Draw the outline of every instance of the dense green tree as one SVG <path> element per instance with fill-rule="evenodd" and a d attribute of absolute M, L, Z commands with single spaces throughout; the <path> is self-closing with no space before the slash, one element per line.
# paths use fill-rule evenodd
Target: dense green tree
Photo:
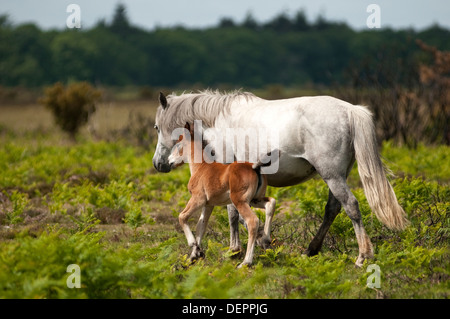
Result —
<path fill-rule="evenodd" d="M 224 17 L 225 18 L 221 18 L 218 25 L 218 28 L 226 28 L 235 27 L 236 25 L 233 19 Z"/>
<path fill-rule="evenodd" d="M 42 32 L 34 24 L 26 24 L 13 28 L 9 23 L 5 16 L 0 23 L 0 84 L 11 85 L 36 86 L 45 82 L 46 78 L 44 65 L 48 65 L 50 61 L 49 56 L 49 49 L 48 44 L 45 40 Z"/>
<path fill-rule="evenodd" d="M 292 27 L 294 31 L 305 31 L 311 28 L 307 20 L 305 12 L 301 10 L 297 12 L 294 19 L 292 23 Z"/>
<path fill-rule="evenodd" d="M 250 12 L 241 23 L 236 23 L 228 18 L 223 18 L 216 27 L 200 29 L 189 29 L 182 27 L 160 28 L 147 30 L 134 26 L 127 17 L 125 5 L 118 4 L 111 20 L 101 20 L 92 29 L 43 31 L 31 24 L 13 25 L 6 15 L 0 16 L 0 86 L 40 86 L 56 82 L 88 81 L 105 85 L 191 86 L 212 87 L 222 85 L 237 87 L 258 87 L 274 84 L 290 86 L 309 84 L 331 85 L 338 84 L 363 85 L 376 82 L 385 87 L 393 83 L 412 86 L 411 80 L 417 73 L 417 64 L 428 58 L 415 43 L 415 39 L 419 39 L 442 50 L 450 50 L 450 30 L 435 25 L 423 31 L 390 29 L 354 31 L 344 23 L 330 22 L 322 16 L 309 23 L 303 10 L 291 15 L 285 12 L 278 14 L 268 22 L 258 23 Z"/>
<path fill-rule="evenodd" d="M 275 30 L 273 31 L 280 32 L 288 32 L 293 30 L 293 24 L 292 22 L 286 13 L 281 13 L 268 23 L 264 25 L 265 28 Z"/>
<path fill-rule="evenodd" d="M 126 35 L 131 28 L 130 23 L 127 16 L 125 6 L 122 4 L 118 4 L 115 10 L 113 18 L 111 23 L 110 28 L 113 32 L 122 35 Z"/>
<path fill-rule="evenodd" d="M 74 30 L 69 30 L 58 34 L 53 40 L 51 44 L 52 56 L 52 61 L 54 68 L 55 75 L 57 79 L 65 82 L 72 81 L 94 81 L 95 79 L 94 73 L 95 67 L 95 62 L 99 59 L 100 51 L 96 43 L 90 40 L 85 33 Z"/>
<path fill-rule="evenodd" d="M 242 24 L 243 27 L 246 28 L 253 30 L 257 30 L 261 27 L 260 26 L 256 20 L 251 12 L 248 12 Z"/>

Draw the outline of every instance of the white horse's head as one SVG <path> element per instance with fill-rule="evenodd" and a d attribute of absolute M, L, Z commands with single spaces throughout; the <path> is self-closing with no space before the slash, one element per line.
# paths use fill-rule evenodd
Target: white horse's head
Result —
<path fill-rule="evenodd" d="M 172 139 L 172 133 L 165 124 L 168 122 L 167 115 L 167 110 L 169 106 L 168 100 L 166 98 L 163 93 L 160 93 L 159 98 L 159 102 L 160 104 L 157 110 L 155 122 L 155 128 L 157 131 L 158 136 L 158 140 L 156 148 L 155 153 L 152 160 L 154 166 L 157 171 L 166 173 L 171 171 L 171 166 L 168 159 L 171 153 L 171 151 L 176 141 Z"/>
<path fill-rule="evenodd" d="M 179 136 L 183 134 L 184 127 L 186 123 L 193 123 L 194 131 L 203 138 L 208 140 L 208 136 L 202 136 L 205 130 L 213 128 L 218 117 L 223 118 L 228 116 L 232 102 L 241 103 L 248 102 L 256 97 L 250 93 L 243 93 L 238 91 L 231 94 L 222 94 L 217 91 L 207 91 L 197 93 L 189 93 L 178 96 L 173 94 L 166 96 L 160 92 L 159 99 L 159 106 L 156 113 L 155 126 L 158 132 L 158 140 L 155 153 L 153 159 L 153 166 L 160 172 L 170 172 L 172 168 L 169 161 L 169 157 L 174 146 Z M 216 138 L 214 142 L 214 146 L 220 144 L 215 133 Z M 227 141 L 221 139 L 220 141 L 227 143 Z M 213 146 L 210 150 L 216 150 Z M 233 153 L 230 158 L 233 160 Z M 196 124 L 197 120 L 201 124 Z"/>

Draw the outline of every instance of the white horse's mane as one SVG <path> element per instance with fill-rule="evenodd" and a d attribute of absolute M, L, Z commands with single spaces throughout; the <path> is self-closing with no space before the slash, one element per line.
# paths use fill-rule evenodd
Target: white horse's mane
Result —
<path fill-rule="evenodd" d="M 230 111 L 230 107 L 233 102 L 240 101 L 248 102 L 254 99 L 259 99 L 255 95 L 249 92 L 243 92 L 239 90 L 227 93 L 222 93 L 217 90 L 207 90 L 196 93 L 184 93 L 180 95 L 172 94 L 167 96 L 168 106 L 164 109 L 160 106 L 157 111 L 157 118 L 160 122 L 160 127 L 167 130 L 169 132 L 178 127 L 184 127 L 186 122 L 193 123 L 194 120 L 202 120 L 203 124 L 208 127 L 213 127 L 215 120 L 221 113 L 226 114 Z"/>

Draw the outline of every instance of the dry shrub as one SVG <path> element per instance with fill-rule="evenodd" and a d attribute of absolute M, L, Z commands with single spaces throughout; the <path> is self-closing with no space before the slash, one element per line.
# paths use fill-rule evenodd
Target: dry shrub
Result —
<path fill-rule="evenodd" d="M 450 145 L 450 134 L 448 125 L 450 118 L 450 52 L 444 52 L 426 45 L 420 41 L 416 41 L 425 54 L 432 54 L 433 58 L 430 64 L 419 63 L 415 60 L 407 60 L 387 55 L 375 62 L 364 62 L 349 72 L 353 84 L 352 88 L 339 89 L 337 95 L 341 98 L 356 104 L 361 104 L 370 106 L 374 114 L 377 128 L 378 141 L 391 140 L 400 145 L 406 145 L 414 147 L 420 142 L 431 144 L 445 144 Z"/>
<path fill-rule="evenodd" d="M 56 123 L 61 129 L 69 134 L 74 139 L 81 126 L 87 123 L 91 114 L 95 113 L 95 104 L 101 99 L 101 92 L 92 87 L 89 83 L 85 82 L 73 83 L 65 87 L 62 83 L 58 82 L 45 90 L 45 96 L 38 101 L 48 108 L 53 113 Z"/>
<path fill-rule="evenodd" d="M 421 49 L 433 55 L 433 62 L 429 65 L 420 65 L 420 80 L 426 89 L 422 97 L 427 105 L 429 105 L 429 111 L 430 122 L 434 125 L 430 125 L 428 134 L 434 139 L 438 140 L 442 140 L 445 144 L 450 145 L 450 132 L 449 128 L 450 114 L 450 52 L 440 51 L 433 47 L 427 45 L 419 40 L 417 42 Z"/>

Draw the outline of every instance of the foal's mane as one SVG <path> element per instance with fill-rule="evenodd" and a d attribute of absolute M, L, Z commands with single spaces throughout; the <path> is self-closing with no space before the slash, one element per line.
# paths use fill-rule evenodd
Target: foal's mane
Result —
<path fill-rule="evenodd" d="M 157 116 L 161 122 L 161 127 L 168 130 L 169 132 L 178 127 L 184 127 L 186 122 L 193 123 L 194 120 L 201 120 L 205 127 L 213 127 L 216 119 L 219 115 L 229 113 L 231 104 L 243 98 L 244 101 L 247 102 L 257 98 L 254 94 L 247 92 L 236 91 L 228 93 L 221 93 L 218 91 L 206 90 L 195 93 L 184 93 L 180 95 L 172 94 L 167 96 L 168 105 L 165 110 L 159 107 Z"/>

